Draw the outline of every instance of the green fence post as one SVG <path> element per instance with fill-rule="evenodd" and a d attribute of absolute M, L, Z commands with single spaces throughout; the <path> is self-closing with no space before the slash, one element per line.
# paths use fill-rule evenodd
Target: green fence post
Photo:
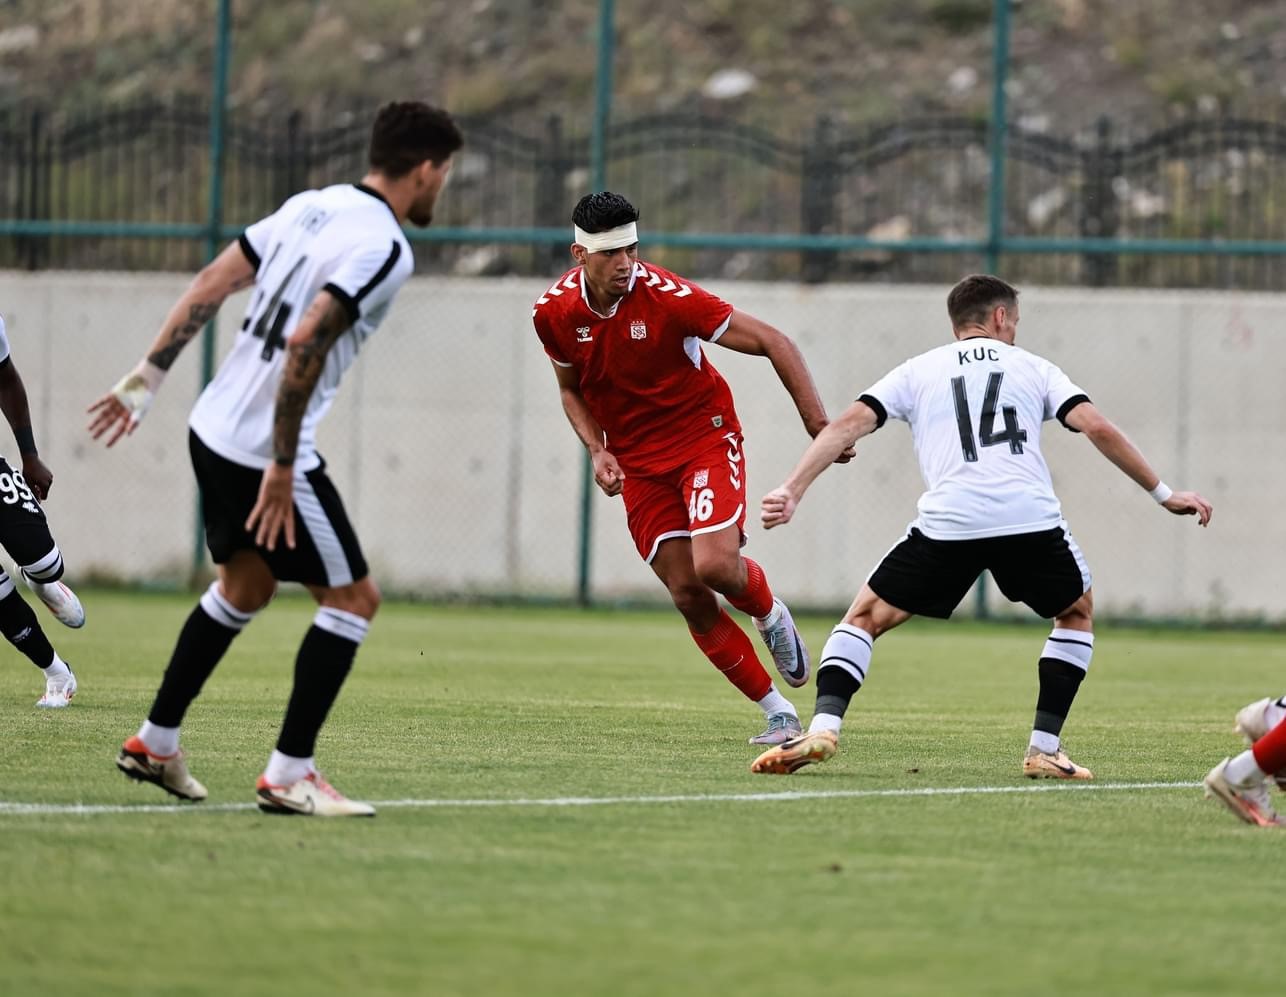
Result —
<path fill-rule="evenodd" d="M 220 250 L 224 176 L 224 132 L 230 37 L 230 0 L 218 0 L 213 87 L 210 116 L 210 182 L 206 231 L 206 261 L 212 261 Z M 213 318 L 203 329 L 201 381 L 203 388 L 213 377 L 216 342 L 216 328 Z M 205 551 L 202 507 L 198 496 L 195 512 L 192 576 L 195 581 L 205 564 Z"/>
<path fill-rule="evenodd" d="M 1010 0 L 995 0 L 993 8 L 993 98 L 989 133 L 990 169 L 988 192 L 988 210 L 987 247 L 985 255 L 985 268 L 988 273 L 996 274 L 999 268 L 999 260 L 1004 242 L 1004 216 L 1006 199 L 1005 176 L 1005 160 L 1007 136 L 1007 104 L 1006 87 L 1009 58 L 1009 36 Z M 987 619 L 987 577 L 985 573 L 979 577 L 975 587 L 975 618 Z"/>
<path fill-rule="evenodd" d="M 595 88 L 595 102 L 590 153 L 593 191 L 603 191 L 606 187 L 607 134 L 612 98 L 612 67 L 614 44 L 614 0 L 600 0 L 598 34 L 598 53 Z M 586 606 L 592 603 L 590 567 L 592 508 L 594 482 L 592 462 L 586 456 L 582 468 L 579 555 L 577 589 L 577 603 Z"/>

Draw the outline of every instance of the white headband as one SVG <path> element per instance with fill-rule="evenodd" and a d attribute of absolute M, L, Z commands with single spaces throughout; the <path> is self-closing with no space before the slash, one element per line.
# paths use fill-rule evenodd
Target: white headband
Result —
<path fill-rule="evenodd" d="M 611 251 L 636 244 L 638 240 L 636 223 L 631 222 L 624 225 L 594 233 L 586 232 L 578 226 L 574 226 L 574 241 L 591 252 Z"/>

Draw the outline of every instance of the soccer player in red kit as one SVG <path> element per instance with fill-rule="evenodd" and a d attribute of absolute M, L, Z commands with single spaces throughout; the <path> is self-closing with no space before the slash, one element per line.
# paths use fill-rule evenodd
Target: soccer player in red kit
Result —
<path fill-rule="evenodd" d="M 1286 826 L 1286 821 L 1276 813 L 1270 801 L 1268 787 L 1269 778 L 1274 777 L 1279 788 L 1286 789 L 1286 696 L 1277 699 L 1265 698 L 1245 706 L 1236 714 L 1235 728 L 1250 746 L 1238 756 L 1224 759 L 1209 772 L 1204 780 L 1206 796 L 1219 799 L 1237 816 L 1245 822 L 1264 827 Z"/>
<path fill-rule="evenodd" d="M 535 329 L 555 369 L 564 411 L 593 462 L 595 481 L 606 495 L 623 497 L 629 529 L 639 552 L 665 586 L 702 652 L 742 694 L 763 709 L 768 727 L 750 743 L 774 745 L 800 734 L 796 708 L 779 692 L 757 658 L 751 640 L 719 604 L 717 594 L 752 617 L 784 681 L 795 688 L 808 682 L 809 655 L 784 602 L 774 597 L 760 565 L 739 553 L 745 541 L 746 481 L 741 428 L 728 385 L 703 355 L 703 342 L 768 358 L 795 404 L 807 431 L 814 436 L 828 423 L 825 410 L 798 347 L 786 335 L 676 275 L 638 259 L 637 210 L 621 195 L 602 191 L 582 198 L 573 212 L 575 243 L 570 249 L 577 264 L 539 298 L 532 312 Z"/>

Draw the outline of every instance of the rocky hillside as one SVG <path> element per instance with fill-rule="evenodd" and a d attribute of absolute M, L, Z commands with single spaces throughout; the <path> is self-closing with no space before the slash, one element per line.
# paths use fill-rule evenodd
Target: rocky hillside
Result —
<path fill-rule="evenodd" d="M 617 0 L 616 114 L 618 118 L 679 107 L 710 106 L 776 131 L 788 132 L 825 111 L 843 123 L 941 111 L 985 114 L 989 105 L 991 0 L 745 0 Z M 590 110 L 595 64 L 597 0 L 234 0 L 233 105 L 263 111 L 296 106 L 317 119 L 337 107 L 364 107 L 392 96 L 413 95 L 440 101 L 461 112 L 516 115 L 582 114 Z M 1229 107 L 1274 112 L 1286 99 L 1286 2 L 1282 0 L 1023 0 L 1014 4 L 1010 106 L 1029 128 L 1082 128 L 1102 113 L 1148 121 L 1177 110 L 1207 112 Z M 155 93 L 205 95 L 211 78 L 214 0 L 0 0 L 0 106 L 30 99 L 64 107 Z"/>

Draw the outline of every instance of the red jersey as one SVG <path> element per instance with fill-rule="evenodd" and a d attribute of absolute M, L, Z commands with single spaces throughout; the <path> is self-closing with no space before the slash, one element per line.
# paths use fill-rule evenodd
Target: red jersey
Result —
<path fill-rule="evenodd" d="M 606 317 L 594 311 L 588 303 L 580 266 L 570 271 L 538 299 L 532 312 L 535 330 L 553 363 L 575 369 L 586 406 L 605 432 L 607 446 L 627 474 L 662 475 L 740 428 L 729 386 L 705 357 L 699 342 L 715 342 L 730 325 L 732 305 L 661 268 L 637 261 L 628 291 Z"/>

